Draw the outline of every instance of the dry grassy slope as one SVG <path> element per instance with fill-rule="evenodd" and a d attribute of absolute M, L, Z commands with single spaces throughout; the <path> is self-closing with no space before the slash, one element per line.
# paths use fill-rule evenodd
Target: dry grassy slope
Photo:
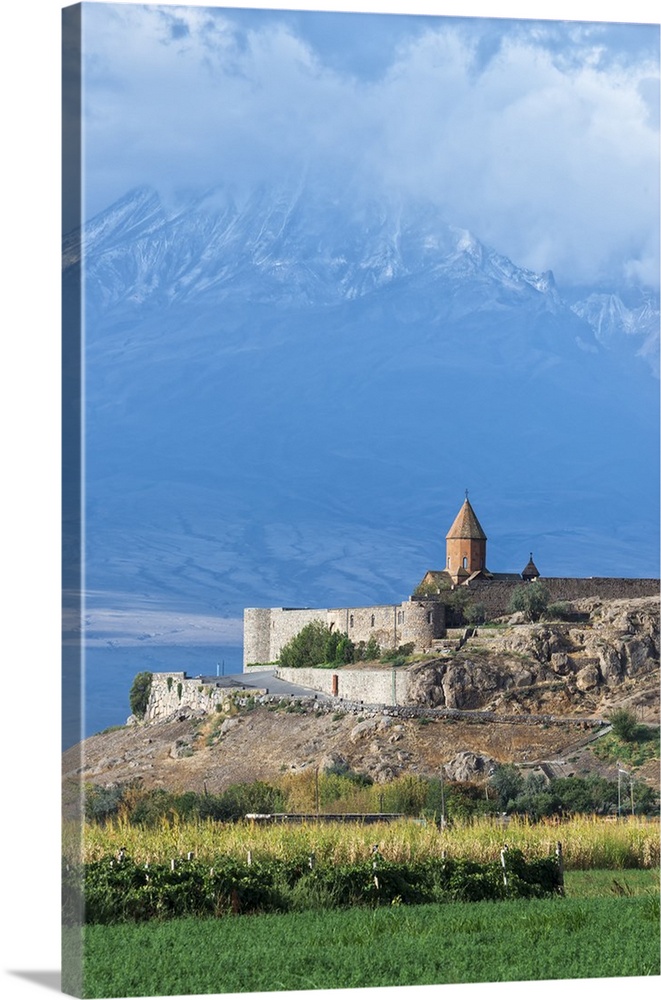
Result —
<path fill-rule="evenodd" d="M 369 715 L 362 723 L 359 716 L 316 712 L 298 713 L 259 707 L 224 722 L 219 715 L 128 727 L 92 737 L 63 754 L 65 801 L 75 798 L 79 781 L 103 784 L 141 779 L 143 786 L 218 792 L 235 782 L 274 779 L 285 773 L 326 765 L 341 757 L 352 769 L 367 772 L 381 782 L 403 773 L 434 774 L 461 751 L 469 750 L 505 763 L 571 757 L 571 769 L 578 774 L 590 769 L 616 776 L 615 768 L 601 766 L 590 752 L 567 749 L 590 735 L 571 716 L 599 715 L 620 704 L 644 710 L 645 722 L 658 722 L 658 601 L 645 601 L 591 603 L 591 620 L 586 626 L 527 626 L 481 634 L 464 648 L 456 663 L 472 658 L 483 670 L 490 660 L 519 663 L 517 656 L 533 660 L 548 671 L 555 652 L 556 679 L 570 678 L 568 684 L 541 696 L 539 684 L 493 691 L 485 705 L 503 713 L 553 711 L 568 717 L 563 725 L 499 722 L 439 719 L 423 723 L 419 720 Z M 582 689 L 574 683 L 577 673 L 600 663 L 611 672 L 605 682 Z M 657 760 L 639 771 L 640 777 L 656 783 L 659 777 Z M 611 649 L 618 651 L 622 668 L 618 677 Z M 569 668 L 562 658 L 567 652 Z"/>
<path fill-rule="evenodd" d="M 382 774 L 383 779 L 402 773 L 432 774 L 461 750 L 472 750 L 504 761 L 543 758 L 557 754 L 562 747 L 586 734 L 574 724 L 548 727 L 520 724 L 478 724 L 466 721 L 436 720 L 423 725 L 416 719 L 367 718 L 368 725 L 361 724 L 360 717 L 348 714 L 333 721 L 333 715 L 300 714 L 260 707 L 236 716 L 236 723 L 223 735 L 217 734 L 218 720 L 213 718 L 168 722 L 148 726 L 130 727 L 88 738 L 81 748 L 73 748 L 64 754 L 64 782 L 76 784 L 78 766 L 82 780 L 102 784 L 142 779 L 145 787 L 164 786 L 172 789 L 217 792 L 236 782 L 274 779 L 283 773 L 330 763 L 334 759 L 343 758 L 352 769 Z M 175 757 L 183 745 L 190 744 L 189 756 Z"/>

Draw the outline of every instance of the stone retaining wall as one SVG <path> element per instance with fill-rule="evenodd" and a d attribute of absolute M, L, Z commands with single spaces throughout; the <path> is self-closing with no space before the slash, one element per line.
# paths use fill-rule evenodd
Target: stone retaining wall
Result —
<path fill-rule="evenodd" d="M 350 701 L 389 705 L 401 704 L 407 700 L 409 689 L 409 672 L 396 668 L 375 669 L 369 668 L 346 669 L 318 668 L 277 668 L 276 676 L 292 683 L 311 688 L 322 693 Z M 334 689 L 334 678 L 337 678 L 337 690 Z"/>
<path fill-rule="evenodd" d="M 210 713 L 217 711 L 219 706 L 223 707 L 231 700 L 232 696 L 244 691 L 243 686 L 231 687 L 224 686 L 210 682 L 202 682 L 197 678 L 190 678 L 183 672 L 153 673 L 150 695 L 144 717 L 144 721 L 149 723 L 161 721 L 186 706 L 195 711 Z M 247 693 L 254 696 L 261 694 L 264 690 L 252 689 Z"/>
<path fill-rule="evenodd" d="M 335 714 L 339 712 L 366 717 L 384 716 L 402 719 L 414 719 L 425 717 L 436 719 L 452 719 L 479 725 L 495 723 L 516 724 L 520 723 L 544 726 L 554 725 L 573 728 L 583 731 L 593 731 L 609 724 L 605 720 L 592 717 L 557 717 L 552 715 L 504 714 L 490 711 L 437 708 L 415 705 L 390 705 L 376 704 L 339 698 L 331 700 L 319 700 L 314 696 L 281 696 L 274 694 L 269 694 L 258 697 L 259 704 L 269 704 L 287 701 L 292 701 L 311 711 L 324 714 Z"/>

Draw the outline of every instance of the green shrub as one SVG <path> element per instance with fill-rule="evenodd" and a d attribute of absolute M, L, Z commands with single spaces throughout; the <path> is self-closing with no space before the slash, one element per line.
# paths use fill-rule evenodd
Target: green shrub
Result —
<path fill-rule="evenodd" d="M 126 856 L 121 859 L 107 856 L 81 867 L 66 866 L 63 872 L 63 895 L 72 902 L 68 908 L 76 912 L 82 886 L 85 897 L 85 922 L 101 924 L 192 916 L 204 916 L 359 906 L 404 905 L 431 902 L 472 901 L 553 896 L 561 892 L 560 873 L 555 857 L 526 861 L 520 851 L 512 849 L 506 853 L 507 885 L 499 861 L 484 863 L 462 860 L 427 859 L 423 861 L 391 862 L 376 854 L 371 861 L 309 867 L 305 859 L 258 861 L 251 864 L 228 857 L 219 857 L 212 866 L 194 859 L 140 866 Z"/>
<path fill-rule="evenodd" d="M 545 617 L 558 620 L 569 620 L 571 617 L 571 608 L 568 602 L 562 601 L 558 601 L 550 604 L 548 606 Z"/>
<path fill-rule="evenodd" d="M 292 668 L 313 667 L 325 664 L 340 664 L 352 662 L 355 654 L 355 646 L 346 633 L 333 631 L 321 621 L 313 621 L 307 625 L 282 648 L 278 661 L 280 666 Z"/>
<path fill-rule="evenodd" d="M 396 666 L 402 665 L 406 662 L 406 658 L 414 652 L 415 647 L 415 643 L 411 642 L 406 644 L 401 645 L 394 649 L 387 650 L 381 653 L 381 661 Z"/>
<path fill-rule="evenodd" d="M 129 700 L 132 714 L 141 719 L 144 717 L 149 700 L 152 684 L 152 672 L 141 672 L 136 675 L 132 684 L 129 695 Z"/>
<path fill-rule="evenodd" d="M 613 710 L 609 717 L 609 721 L 616 736 L 626 742 L 631 742 L 636 738 L 638 727 L 637 721 L 633 713 L 623 708 Z"/>
<path fill-rule="evenodd" d="M 485 605 L 479 601 L 466 606 L 464 612 L 464 616 L 467 622 L 474 625 L 479 624 L 484 624 L 487 618 L 487 613 Z"/>
<path fill-rule="evenodd" d="M 533 581 L 516 587 L 512 594 L 508 607 L 509 612 L 524 612 L 529 622 L 538 621 L 547 610 L 551 598 L 547 589 L 540 581 Z"/>
<path fill-rule="evenodd" d="M 126 786 L 122 784 L 108 786 L 86 785 L 84 789 L 84 813 L 86 821 L 97 822 L 103 824 L 109 819 L 116 816 L 124 798 Z"/>

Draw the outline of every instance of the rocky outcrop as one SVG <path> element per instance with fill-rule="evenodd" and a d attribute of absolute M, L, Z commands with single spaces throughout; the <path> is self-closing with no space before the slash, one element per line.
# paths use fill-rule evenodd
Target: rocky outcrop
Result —
<path fill-rule="evenodd" d="M 454 758 L 443 766 L 444 775 L 451 781 L 473 781 L 486 778 L 491 770 L 497 763 L 492 757 L 483 755 L 469 750 L 465 750 L 456 754 Z"/>
<path fill-rule="evenodd" d="M 659 602 L 657 598 L 640 598 L 628 600 L 585 600 L 576 602 L 574 609 L 587 617 L 579 624 L 556 622 L 530 624 L 512 623 L 497 629 L 480 628 L 460 651 L 410 667 L 408 703 L 465 710 L 506 708 L 516 711 L 518 706 L 534 711 L 555 709 L 563 711 L 595 709 L 600 701 L 637 684 L 654 683 L 659 667 Z"/>

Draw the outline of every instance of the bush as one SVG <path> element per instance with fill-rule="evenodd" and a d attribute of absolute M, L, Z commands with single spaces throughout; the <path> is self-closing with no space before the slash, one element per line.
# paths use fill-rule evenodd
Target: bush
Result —
<path fill-rule="evenodd" d="M 282 648 L 278 661 L 280 666 L 292 668 L 313 667 L 323 664 L 340 664 L 352 662 L 354 658 L 355 648 L 347 634 L 333 631 L 321 621 L 313 621 L 307 625 Z"/>
<path fill-rule="evenodd" d="M 363 659 L 368 661 L 372 660 L 376 660 L 380 657 L 381 653 L 380 645 L 372 635 L 366 644 L 364 651 Z"/>
<path fill-rule="evenodd" d="M 632 712 L 622 708 L 613 711 L 609 717 L 609 721 L 616 736 L 626 742 L 631 742 L 636 739 L 638 728 L 638 723 Z"/>
<path fill-rule="evenodd" d="M 508 607 L 508 612 L 524 612 L 529 622 L 538 621 L 547 610 L 549 605 L 550 596 L 545 586 L 539 580 L 517 586 L 512 594 Z"/>
<path fill-rule="evenodd" d="M 570 605 L 564 601 L 559 601 L 549 604 L 546 613 L 546 618 L 565 621 L 566 620 L 571 620 L 572 614 Z"/>
<path fill-rule="evenodd" d="M 395 649 L 390 649 L 382 652 L 380 658 L 382 662 L 389 663 L 394 666 L 399 666 L 404 664 L 407 657 L 411 655 L 415 648 L 415 644 L 413 642 L 401 645 Z"/>
<path fill-rule="evenodd" d="M 116 816 L 124 800 L 125 786 L 121 784 L 108 786 L 86 785 L 84 791 L 84 814 L 87 821 L 103 824 L 109 819 Z"/>
<path fill-rule="evenodd" d="M 144 718 L 151 691 L 152 681 L 152 672 L 141 672 L 136 675 L 130 690 L 129 697 L 131 712 L 140 719 Z"/>
<path fill-rule="evenodd" d="M 464 612 L 464 616 L 468 624 L 477 625 L 486 623 L 487 613 L 485 605 L 480 602 L 476 602 L 467 606 Z"/>

